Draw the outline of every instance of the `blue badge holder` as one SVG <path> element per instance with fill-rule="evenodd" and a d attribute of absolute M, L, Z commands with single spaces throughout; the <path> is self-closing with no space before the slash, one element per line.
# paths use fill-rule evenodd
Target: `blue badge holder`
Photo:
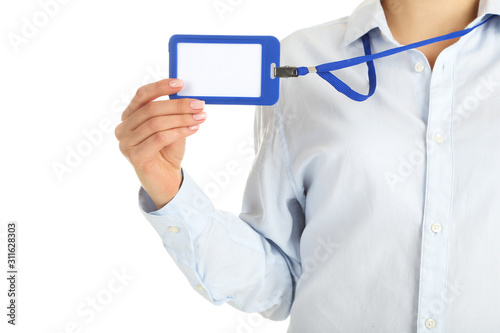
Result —
<path fill-rule="evenodd" d="M 194 47 L 206 48 L 210 43 L 217 47 L 226 46 L 225 50 L 231 50 L 227 46 L 236 45 L 240 51 L 247 45 L 251 45 L 251 50 L 261 50 L 258 60 L 256 52 L 252 53 L 251 64 L 239 60 L 231 61 L 232 65 L 229 69 L 219 64 L 219 68 L 207 68 L 212 67 L 210 63 L 203 65 L 208 72 L 219 74 L 230 75 L 230 79 L 239 80 L 242 84 L 251 76 L 254 83 L 252 90 L 254 93 L 249 96 L 242 94 L 238 95 L 210 94 L 184 94 L 183 90 L 176 94 L 170 95 L 170 99 L 189 98 L 200 99 L 209 104 L 252 105 L 273 105 L 279 100 L 279 78 L 275 76 L 275 68 L 279 67 L 280 55 L 280 41 L 274 36 L 236 36 L 214 35 L 173 35 L 169 42 L 169 72 L 170 78 L 178 78 L 184 80 L 184 88 L 188 88 L 196 83 L 184 79 L 179 69 L 180 63 L 180 50 L 186 50 L 186 43 Z M 182 57 L 186 58 L 194 67 L 205 60 L 206 52 L 190 52 L 184 51 Z M 260 91 L 258 85 L 258 61 L 260 61 Z M 242 54 L 242 60 L 249 54 Z M 215 80 L 214 85 L 221 83 Z"/>

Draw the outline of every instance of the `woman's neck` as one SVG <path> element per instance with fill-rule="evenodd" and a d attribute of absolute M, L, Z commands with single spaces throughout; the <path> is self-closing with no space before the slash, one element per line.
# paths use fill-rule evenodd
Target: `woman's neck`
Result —
<path fill-rule="evenodd" d="M 383 0 L 381 3 L 385 13 L 388 25 L 395 40 L 404 45 L 463 29 L 477 17 L 479 0 Z M 438 54 L 445 48 L 455 43 L 458 39 L 442 42 L 426 46 L 418 49 L 426 54 L 432 69 Z"/>

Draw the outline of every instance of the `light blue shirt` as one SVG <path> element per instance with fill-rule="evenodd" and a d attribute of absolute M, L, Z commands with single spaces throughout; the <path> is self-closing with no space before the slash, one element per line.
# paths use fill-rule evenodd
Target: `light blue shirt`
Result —
<path fill-rule="evenodd" d="M 214 304 L 227 303 L 246 312 L 258 312 L 276 321 L 290 316 L 289 332 L 362 332 L 407 333 L 414 332 L 481 333 L 500 332 L 500 18 L 495 18 L 444 50 L 439 56 L 432 71 L 423 52 L 412 50 L 375 61 L 379 85 L 374 96 L 364 102 L 355 102 L 340 94 L 316 75 L 281 80 L 280 101 L 273 107 L 258 107 L 255 114 L 255 160 L 246 185 L 240 216 L 217 209 L 185 170 L 182 186 L 171 202 L 158 211 L 144 189 L 140 190 L 140 204 L 145 216 L 159 234 L 167 250 L 197 292 Z M 366 0 L 350 16 L 296 32 L 282 41 L 282 65 L 311 66 L 363 55 L 361 36 L 369 31 L 373 53 L 400 46 L 391 35 L 379 0 Z M 334 73 L 357 91 L 366 93 L 368 86 L 367 67 L 363 64 Z M 500 14 L 500 0 L 481 0 L 477 19 L 467 27 L 471 27 L 493 14 Z"/>

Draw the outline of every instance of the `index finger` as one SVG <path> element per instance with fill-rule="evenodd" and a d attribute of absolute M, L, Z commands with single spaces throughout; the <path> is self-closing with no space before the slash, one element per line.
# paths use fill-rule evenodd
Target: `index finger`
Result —
<path fill-rule="evenodd" d="M 162 96 L 169 95 L 176 93 L 182 89 L 183 85 L 182 80 L 178 79 L 165 79 L 156 82 L 145 85 L 138 89 L 135 95 L 130 103 L 125 110 L 122 115 L 122 121 L 126 119 L 132 115 L 136 111 L 148 103 Z"/>

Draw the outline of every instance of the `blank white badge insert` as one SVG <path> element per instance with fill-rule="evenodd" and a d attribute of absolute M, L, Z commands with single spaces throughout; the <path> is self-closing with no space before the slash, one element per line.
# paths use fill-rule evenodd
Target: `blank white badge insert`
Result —
<path fill-rule="evenodd" d="M 261 97 L 262 44 L 256 44 L 189 43 L 178 43 L 177 48 L 177 74 L 184 82 L 184 87 L 177 96 L 215 96 L 238 97 Z"/>

